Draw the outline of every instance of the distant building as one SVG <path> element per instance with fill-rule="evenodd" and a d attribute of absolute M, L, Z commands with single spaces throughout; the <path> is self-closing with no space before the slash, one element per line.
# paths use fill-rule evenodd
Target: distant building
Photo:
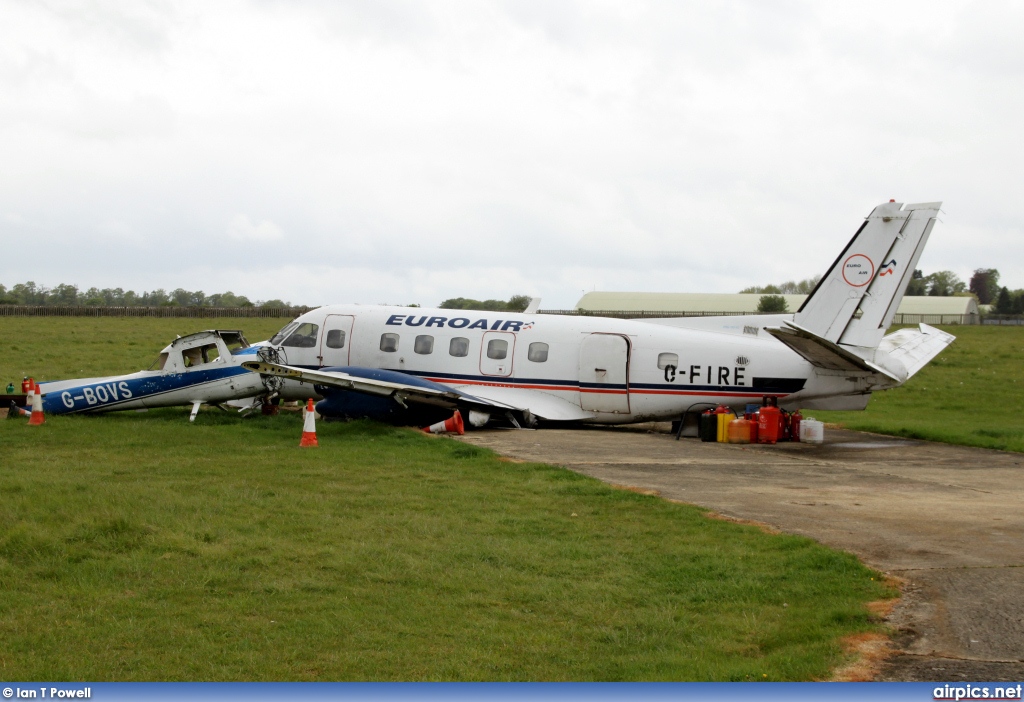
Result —
<path fill-rule="evenodd" d="M 755 314 L 762 294 L 664 293 L 622 292 L 608 292 L 598 291 L 585 294 L 575 306 L 576 310 L 597 313 L 604 313 L 608 316 L 699 316 L 749 314 Z M 980 310 L 975 298 L 968 296 L 934 297 L 929 296 L 905 296 L 901 302 L 894 323 L 901 324 L 927 323 L 934 324 L 980 324 Z M 807 296 L 795 294 L 782 295 L 786 300 L 789 312 L 797 311 Z"/>

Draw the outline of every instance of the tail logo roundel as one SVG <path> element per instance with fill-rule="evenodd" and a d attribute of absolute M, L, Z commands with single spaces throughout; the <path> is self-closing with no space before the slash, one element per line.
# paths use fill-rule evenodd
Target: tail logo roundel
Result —
<path fill-rule="evenodd" d="M 854 254 L 847 258 L 843 265 L 842 273 L 845 281 L 850 285 L 854 287 L 861 287 L 868 284 L 874 276 L 874 265 L 870 258 L 862 254 Z"/>

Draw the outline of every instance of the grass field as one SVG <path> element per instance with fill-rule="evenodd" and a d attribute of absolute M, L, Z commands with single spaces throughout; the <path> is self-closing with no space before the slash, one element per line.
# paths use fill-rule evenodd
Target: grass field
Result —
<path fill-rule="evenodd" d="M 39 381 L 131 373 L 149 367 L 162 349 L 176 337 L 211 328 L 228 329 L 242 329 L 250 343 L 268 339 L 289 320 L 277 318 L 217 318 L 213 319 L 85 317 L 0 317 L 0 342 L 4 351 L 0 356 L 0 382 L 4 386 L 13 381 L 17 389 L 26 374 Z"/>
<path fill-rule="evenodd" d="M 301 420 L 295 413 L 249 419 L 204 409 L 191 426 L 185 409 L 49 418 L 41 428 L 20 421 L 0 421 L 0 679 L 19 680 L 789 680 L 823 678 L 842 660 L 841 637 L 877 628 L 864 603 L 895 594 L 852 557 L 802 539 L 708 518 L 700 509 L 618 489 L 561 468 L 507 462 L 475 446 L 366 422 L 319 424 L 320 449 L 298 449 Z M 18 339 L 0 366 L 5 377 L 31 371 L 41 378 L 128 371 L 147 364 L 174 330 L 184 335 L 195 320 L 40 319 L 2 321 L 5 337 Z M 277 323 L 266 329 L 219 321 L 218 327 L 239 326 L 253 339 L 265 338 Z"/>
<path fill-rule="evenodd" d="M 965 445 L 1024 452 L 1024 327 L 952 326 L 943 329 L 957 336 L 957 340 L 902 387 L 873 395 L 866 412 L 807 412 L 818 419 L 840 424 L 848 428 Z"/>

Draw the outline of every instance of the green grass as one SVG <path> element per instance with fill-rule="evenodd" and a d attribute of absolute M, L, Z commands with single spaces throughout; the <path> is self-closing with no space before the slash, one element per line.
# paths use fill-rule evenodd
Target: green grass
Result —
<path fill-rule="evenodd" d="M 149 367 L 162 349 L 176 337 L 211 328 L 241 329 L 251 343 L 267 339 L 289 321 L 278 318 L 224 318 L 202 319 L 178 318 L 50 317 L 0 317 L 0 384 L 4 386 L 13 381 L 17 390 L 23 377 L 29 375 L 39 381 L 131 373 Z"/>
<path fill-rule="evenodd" d="M 891 595 L 857 559 L 799 537 L 767 535 L 753 527 L 707 519 L 699 509 L 621 490 L 554 466 L 508 463 L 477 447 L 366 422 L 320 424 L 321 449 L 298 449 L 301 421 L 296 414 L 245 420 L 213 410 L 189 426 L 184 409 L 51 418 L 39 429 L 19 421 L 0 424 L 6 466 L 0 478 L 0 673 L 3 679 L 172 680 L 655 680 L 788 680 L 821 677 L 842 658 L 838 637 L 874 628 L 863 602 Z"/>
<path fill-rule="evenodd" d="M 49 418 L 42 427 L 0 420 L 0 679 L 39 680 L 800 680 L 823 678 L 843 659 L 840 637 L 877 628 L 864 603 L 895 594 L 854 558 L 800 537 L 765 534 L 756 528 L 707 518 L 701 509 L 628 492 L 551 465 L 510 463 L 472 445 L 366 422 L 319 424 L 320 449 L 298 449 L 301 421 L 296 413 L 250 419 L 206 409 L 189 425 L 185 409 Z M 168 341 L 165 327 L 184 320 L 42 320 L 20 326 L 18 342 L 37 353 L 57 336 L 78 341 L 39 366 L 58 377 L 74 366 L 95 374 L 129 370 Z M 46 378 L 20 351 L 4 360 Z"/>
<path fill-rule="evenodd" d="M 957 340 L 902 387 L 875 394 L 864 412 L 831 412 L 813 411 L 805 413 L 823 421 L 841 424 L 845 428 L 958 444 L 1013 451 L 1024 452 L 1024 327 L 954 326 L 943 328 L 957 336 Z"/>

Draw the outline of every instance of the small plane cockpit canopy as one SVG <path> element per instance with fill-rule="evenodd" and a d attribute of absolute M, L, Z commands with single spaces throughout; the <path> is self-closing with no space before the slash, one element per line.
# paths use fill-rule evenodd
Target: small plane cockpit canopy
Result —
<path fill-rule="evenodd" d="M 164 348 L 159 356 L 150 367 L 151 371 L 156 370 L 177 372 L 220 361 L 223 357 L 237 353 L 250 345 L 240 330 L 206 330 L 175 339 L 169 346 Z"/>

